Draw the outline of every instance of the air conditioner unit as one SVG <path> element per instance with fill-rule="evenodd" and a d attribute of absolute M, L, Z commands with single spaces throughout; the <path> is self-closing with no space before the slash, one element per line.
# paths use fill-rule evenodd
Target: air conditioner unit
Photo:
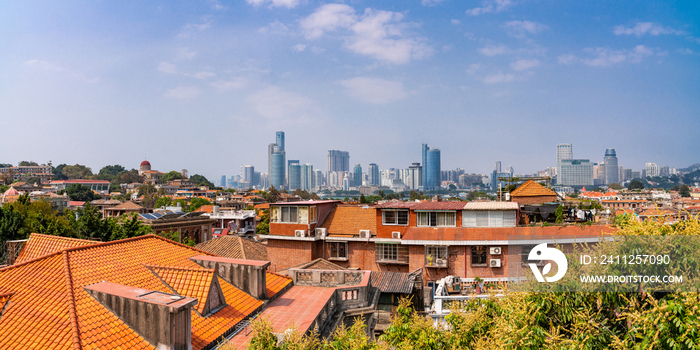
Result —
<path fill-rule="evenodd" d="M 361 238 L 365 238 L 369 239 L 371 236 L 371 231 L 369 230 L 361 230 L 359 231 L 359 235 Z"/>
<path fill-rule="evenodd" d="M 495 267 L 501 267 L 501 259 L 490 259 L 490 267 L 494 268 Z"/>
<path fill-rule="evenodd" d="M 446 267 L 447 265 L 447 260 L 445 259 L 436 259 L 435 264 L 437 266 L 442 267 Z"/>
<path fill-rule="evenodd" d="M 306 235 L 306 231 L 304 230 L 295 230 L 295 237 L 305 237 Z"/>
<path fill-rule="evenodd" d="M 493 255 L 501 255 L 501 247 L 491 247 L 490 250 L 490 254 Z"/>
<path fill-rule="evenodd" d="M 315 235 L 316 237 L 325 238 L 327 233 L 326 228 L 316 228 L 315 231 Z"/>
<path fill-rule="evenodd" d="M 392 232 L 392 239 L 401 239 L 401 232 Z"/>

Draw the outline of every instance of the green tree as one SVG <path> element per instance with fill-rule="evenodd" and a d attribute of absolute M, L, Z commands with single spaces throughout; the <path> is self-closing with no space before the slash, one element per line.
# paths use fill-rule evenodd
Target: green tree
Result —
<path fill-rule="evenodd" d="M 628 184 L 628 190 L 632 190 L 643 189 L 645 188 L 643 182 L 637 179 L 633 180 Z"/>
<path fill-rule="evenodd" d="M 624 187 L 617 183 L 611 183 L 610 185 L 609 183 L 609 188 L 613 189 L 614 190 L 620 190 L 624 188 Z"/>
<path fill-rule="evenodd" d="M 264 209 L 266 210 L 262 210 L 261 215 L 260 213 L 261 220 L 257 226 L 256 227 L 256 233 L 259 234 L 269 234 L 269 224 L 270 220 L 269 209 Z"/>
<path fill-rule="evenodd" d="M 41 181 L 40 178 L 36 177 L 30 177 L 24 182 L 27 184 L 34 184 L 41 185 Z"/>
<path fill-rule="evenodd" d="M 71 166 L 64 166 L 61 173 L 69 179 L 90 179 L 94 176 L 90 168 L 83 165 L 76 164 Z"/>
<path fill-rule="evenodd" d="M 190 180 L 199 186 L 206 186 L 210 188 L 215 188 L 214 184 L 210 182 L 207 178 L 201 175 L 197 174 L 190 176 Z"/>
<path fill-rule="evenodd" d="M 100 199 L 101 197 L 88 187 L 80 184 L 73 184 L 66 188 L 66 192 L 72 201 L 84 201 L 88 202 L 94 200 Z"/>
<path fill-rule="evenodd" d="M 120 165 L 108 165 L 100 169 L 100 170 L 97 176 L 98 179 L 103 180 L 112 181 L 116 179 L 120 172 L 126 171 L 124 167 Z"/>
<path fill-rule="evenodd" d="M 280 197 L 280 193 L 274 186 L 270 186 L 270 187 L 264 197 L 267 202 L 270 203 L 274 203 L 278 202 Z"/>
<path fill-rule="evenodd" d="M 63 169 L 68 165 L 64 164 L 59 164 L 58 166 L 54 167 L 53 168 L 53 172 L 54 174 L 53 179 L 56 180 L 65 180 L 69 178 L 64 174 L 63 173 Z"/>
<path fill-rule="evenodd" d="M 19 166 L 38 166 L 38 163 L 37 163 L 33 161 L 20 161 L 18 165 Z"/>
<path fill-rule="evenodd" d="M 679 195 L 682 197 L 690 197 L 690 189 L 688 185 L 684 184 L 680 186 L 679 191 Z"/>
<path fill-rule="evenodd" d="M 161 181 L 164 183 L 178 179 L 182 179 L 182 176 L 180 172 L 176 171 L 170 171 L 162 176 Z"/>
<path fill-rule="evenodd" d="M 139 197 L 143 196 L 144 197 L 142 201 L 143 206 L 147 208 L 153 208 L 156 202 L 157 198 L 157 190 L 153 184 L 148 183 L 143 185 L 139 187 L 138 194 Z"/>
<path fill-rule="evenodd" d="M 188 207 L 187 212 L 191 212 L 195 211 L 199 208 L 204 205 L 211 205 L 211 202 L 205 199 L 196 197 L 191 199 Z"/>
<path fill-rule="evenodd" d="M 169 197 L 160 197 L 156 200 L 155 207 L 155 208 L 159 208 L 169 206 L 173 205 L 172 204 L 172 199 Z"/>

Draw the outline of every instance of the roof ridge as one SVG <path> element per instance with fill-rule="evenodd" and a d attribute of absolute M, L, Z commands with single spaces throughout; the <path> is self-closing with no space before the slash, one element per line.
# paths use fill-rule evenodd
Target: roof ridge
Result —
<path fill-rule="evenodd" d="M 80 334 L 79 327 L 77 320 L 77 313 L 75 305 L 75 297 L 73 291 L 73 284 L 72 275 L 70 271 L 69 253 L 65 250 L 61 252 L 64 258 L 64 271 L 66 287 L 70 297 L 69 303 L 68 304 L 69 314 L 73 336 L 73 340 L 72 341 L 74 349 L 78 350 L 82 349 L 80 338 Z"/>
<path fill-rule="evenodd" d="M 45 234 L 35 233 L 30 233 L 30 238 L 33 236 L 37 236 L 41 237 L 58 239 L 79 241 L 94 244 L 100 243 L 96 241 L 95 241 L 77 238 L 67 237 L 62 236 Z"/>
<path fill-rule="evenodd" d="M 144 264 L 144 266 L 148 268 L 159 269 L 163 269 L 180 270 L 187 271 L 206 272 L 210 272 L 215 273 L 214 269 L 201 268 L 203 267 L 198 268 L 180 267 L 176 266 L 158 265 L 148 264 Z"/>
<path fill-rule="evenodd" d="M 238 244 L 240 245 L 241 253 L 242 255 L 244 260 L 247 260 L 245 252 L 245 248 L 241 237 L 237 237 Z"/>
<path fill-rule="evenodd" d="M 41 256 L 35 258 L 24 262 L 15 264 L 0 268 L 0 272 L 23 266 L 46 258 L 51 256 L 60 254 L 66 250 L 60 250 L 55 252 L 54 252 Z"/>

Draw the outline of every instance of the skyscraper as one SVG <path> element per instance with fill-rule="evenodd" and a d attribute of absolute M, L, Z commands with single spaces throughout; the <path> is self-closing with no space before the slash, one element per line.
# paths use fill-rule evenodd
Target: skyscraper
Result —
<path fill-rule="evenodd" d="M 248 185 L 252 187 L 256 185 L 255 180 L 255 175 L 254 166 L 250 165 L 246 165 L 244 168 L 244 181 L 248 183 Z"/>
<path fill-rule="evenodd" d="M 617 160 L 615 149 L 607 149 L 605 153 L 604 164 L 605 184 L 620 183 L 619 175 L 620 169 L 619 171 L 618 158 Z"/>
<path fill-rule="evenodd" d="M 328 172 L 341 171 L 350 171 L 349 164 L 349 152 L 345 151 L 335 150 L 328 150 Z"/>
<path fill-rule="evenodd" d="M 315 182 L 313 165 L 307 163 L 302 166 L 301 171 L 301 190 L 312 191 L 315 187 Z"/>
<path fill-rule="evenodd" d="M 660 172 L 660 169 L 658 165 L 654 163 L 646 163 L 645 166 L 646 173 L 645 173 L 644 177 L 655 177 L 659 176 Z"/>
<path fill-rule="evenodd" d="M 557 183 L 561 184 L 559 177 L 561 173 L 561 160 L 568 160 L 573 159 L 572 144 L 558 144 L 557 147 L 556 160 L 557 174 L 558 178 Z"/>
<path fill-rule="evenodd" d="M 288 160 L 287 163 L 287 181 L 287 185 L 290 186 L 290 182 L 289 173 L 291 171 L 290 169 L 293 163 L 294 164 L 300 164 L 299 161 L 300 160 Z M 298 186 L 297 188 L 299 188 Z M 289 190 L 289 187 L 288 188 Z"/>
<path fill-rule="evenodd" d="M 227 187 L 226 180 L 226 175 L 222 175 L 221 178 L 220 186 L 223 188 L 226 188 Z"/>
<path fill-rule="evenodd" d="M 421 162 L 422 168 L 422 174 L 420 186 L 426 188 L 426 186 L 425 182 L 427 179 L 427 153 L 428 149 L 429 149 L 427 144 L 422 144 L 422 164 Z"/>
<path fill-rule="evenodd" d="M 372 186 L 378 186 L 380 183 L 379 169 L 377 164 L 373 163 L 370 163 L 369 166 L 368 175 L 369 185 Z"/>
<path fill-rule="evenodd" d="M 423 168 L 424 175 L 423 182 L 423 186 L 424 190 L 429 190 L 438 189 L 441 184 L 441 177 L 440 150 L 436 148 L 431 148 L 427 147 L 427 144 L 423 144 L 424 155 L 426 162 Z"/>
<path fill-rule="evenodd" d="M 423 171 L 423 167 L 418 163 L 413 163 L 408 169 L 408 175 L 405 183 L 410 189 L 415 190 L 420 188 L 422 181 Z"/>
<path fill-rule="evenodd" d="M 314 175 L 314 189 L 316 190 L 320 189 L 324 182 L 323 175 L 322 171 L 317 169 L 313 171 Z"/>
<path fill-rule="evenodd" d="M 558 184 L 568 186 L 587 186 L 594 185 L 593 174 L 593 164 L 587 159 L 562 159 L 559 165 L 560 171 L 558 178 Z"/>
<path fill-rule="evenodd" d="M 285 159 L 286 161 L 285 142 L 285 138 L 283 130 L 276 132 L 276 143 L 273 143 L 268 146 L 268 155 L 269 159 L 268 164 L 268 172 L 271 185 L 278 189 L 282 188 L 285 184 L 286 174 Z"/>
<path fill-rule="evenodd" d="M 289 164 L 289 182 L 288 186 L 290 191 L 293 191 L 301 188 L 301 166 L 298 162 Z"/>
<path fill-rule="evenodd" d="M 498 173 L 502 172 L 501 171 L 501 161 L 496 161 L 495 166 L 495 171 Z"/>
<path fill-rule="evenodd" d="M 360 164 L 355 164 L 353 171 L 354 179 L 354 184 L 357 188 L 358 187 L 362 186 L 362 169 Z"/>

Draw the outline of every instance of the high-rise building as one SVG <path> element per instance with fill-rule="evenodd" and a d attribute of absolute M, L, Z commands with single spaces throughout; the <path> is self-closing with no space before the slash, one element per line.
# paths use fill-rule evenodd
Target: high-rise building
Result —
<path fill-rule="evenodd" d="M 226 188 L 227 186 L 226 179 L 226 175 L 222 175 L 221 178 L 220 185 L 222 188 Z"/>
<path fill-rule="evenodd" d="M 322 171 L 317 169 L 318 170 L 314 170 L 314 188 L 315 190 L 319 190 L 323 185 L 324 184 L 324 180 Z"/>
<path fill-rule="evenodd" d="M 424 188 L 426 188 L 425 180 L 426 182 L 427 180 L 427 153 L 429 148 L 427 144 L 422 144 L 421 148 L 422 158 L 422 174 L 420 186 Z"/>
<path fill-rule="evenodd" d="M 646 163 L 645 168 L 646 172 L 644 176 L 647 177 L 654 177 L 659 176 L 660 170 L 657 164 L 653 163 Z"/>
<path fill-rule="evenodd" d="M 287 174 L 289 174 L 289 170 L 292 164 L 300 164 L 299 160 L 287 160 Z M 290 182 L 289 175 L 287 175 L 287 177 L 286 182 L 288 186 L 289 184 L 289 180 Z"/>
<path fill-rule="evenodd" d="M 620 183 L 619 177 L 619 173 L 618 158 L 617 160 L 615 149 L 607 149 L 605 153 L 604 164 L 605 184 Z"/>
<path fill-rule="evenodd" d="M 285 138 L 283 130 L 276 132 L 276 143 L 273 143 L 268 146 L 268 154 L 269 158 L 268 167 L 269 167 L 268 172 L 271 185 L 278 189 L 280 189 L 284 187 L 286 183 L 286 166 Z"/>
<path fill-rule="evenodd" d="M 416 190 L 420 188 L 422 181 L 422 166 L 418 163 L 413 163 L 408 169 L 408 174 L 407 178 L 405 182 L 406 186 L 413 190 Z"/>
<path fill-rule="evenodd" d="M 641 179 L 642 177 L 642 175 L 640 171 L 635 171 L 630 169 L 630 180 L 635 179 Z"/>
<path fill-rule="evenodd" d="M 424 143 L 424 149 L 426 162 L 424 166 L 423 173 L 424 171 L 423 186 L 424 190 L 430 190 L 439 189 L 441 184 L 441 166 L 440 162 L 441 154 L 439 149 L 435 148 L 430 148 Z"/>
<path fill-rule="evenodd" d="M 371 163 L 369 164 L 368 177 L 369 185 L 372 186 L 379 186 L 380 182 L 379 169 L 376 163 Z"/>
<path fill-rule="evenodd" d="M 499 173 L 501 172 L 501 163 L 502 165 L 501 161 L 496 161 L 495 166 L 495 171 Z"/>
<path fill-rule="evenodd" d="M 349 152 L 345 151 L 335 150 L 328 150 L 328 172 L 341 171 L 350 171 L 349 164 Z"/>
<path fill-rule="evenodd" d="M 594 185 L 593 170 L 593 164 L 587 159 L 562 159 L 560 163 L 560 171 L 557 184 L 567 186 L 589 186 Z"/>
<path fill-rule="evenodd" d="M 308 191 L 313 191 L 315 187 L 315 182 L 313 165 L 307 163 L 302 166 L 301 171 L 301 189 Z"/>
<path fill-rule="evenodd" d="M 568 160 L 573 159 L 572 144 L 558 144 L 557 146 L 556 159 L 557 175 L 559 179 L 561 172 L 560 164 L 562 160 Z M 558 180 L 557 183 L 562 184 Z"/>
<path fill-rule="evenodd" d="M 670 170 L 669 166 L 663 166 L 659 168 L 659 176 L 662 177 L 666 177 L 670 176 Z"/>
<path fill-rule="evenodd" d="M 301 170 L 301 166 L 298 162 L 289 164 L 289 173 L 288 171 L 289 182 L 288 187 L 290 191 L 293 191 L 301 188 L 301 176 L 302 172 Z"/>
<path fill-rule="evenodd" d="M 353 171 L 354 186 L 358 187 L 362 186 L 362 168 L 360 164 L 355 164 Z"/>
<path fill-rule="evenodd" d="M 250 165 L 246 165 L 244 168 L 244 181 L 248 183 L 251 187 L 256 185 L 254 182 L 255 173 L 254 168 L 254 166 Z"/>

